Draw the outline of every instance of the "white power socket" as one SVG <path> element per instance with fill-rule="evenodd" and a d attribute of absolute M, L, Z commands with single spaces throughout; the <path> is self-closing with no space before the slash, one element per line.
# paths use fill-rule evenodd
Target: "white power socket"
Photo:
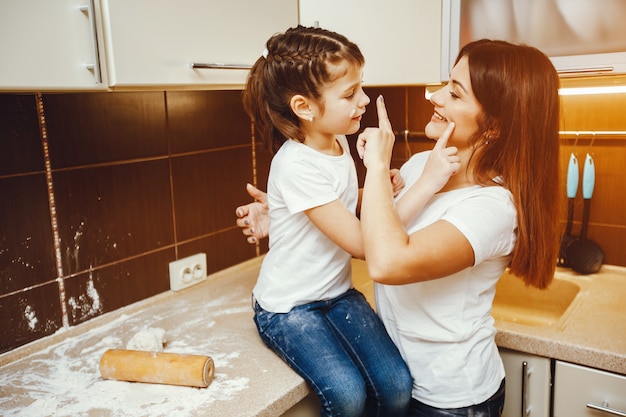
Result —
<path fill-rule="evenodd" d="M 169 263 L 170 287 L 172 291 L 178 291 L 189 287 L 199 283 L 207 278 L 207 268 L 206 253 L 199 253 L 194 255 L 174 261 Z"/>

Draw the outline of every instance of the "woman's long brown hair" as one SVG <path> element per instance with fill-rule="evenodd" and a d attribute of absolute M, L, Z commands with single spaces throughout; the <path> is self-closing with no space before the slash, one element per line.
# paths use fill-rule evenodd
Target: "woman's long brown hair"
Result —
<path fill-rule="evenodd" d="M 523 278 L 525 283 L 540 288 L 546 288 L 551 282 L 555 271 L 561 233 L 559 218 L 563 196 L 559 189 L 559 124 L 560 102 L 558 94 L 559 78 L 552 64 L 545 54 L 535 48 L 523 45 L 514 45 L 503 41 L 481 40 L 466 45 L 460 52 L 457 61 L 464 56 L 468 59 L 472 89 L 483 110 L 483 114 L 479 121 L 479 132 L 473 139 L 474 145 L 481 150 L 475 153 L 475 174 L 480 183 L 490 184 L 495 175 L 500 176 L 505 186 L 512 193 L 517 211 L 517 238 L 510 265 L 511 272 Z"/>

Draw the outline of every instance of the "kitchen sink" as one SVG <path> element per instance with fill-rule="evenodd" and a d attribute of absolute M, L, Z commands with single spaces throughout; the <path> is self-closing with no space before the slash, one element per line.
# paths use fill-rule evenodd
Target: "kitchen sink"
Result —
<path fill-rule="evenodd" d="M 565 318 L 567 313 L 581 292 L 580 282 L 573 282 L 570 276 L 557 272 L 553 281 L 547 289 L 541 290 L 525 285 L 522 279 L 511 274 L 507 271 L 500 279 L 496 287 L 496 293 L 492 308 L 492 315 L 497 321 L 514 323 L 539 327 L 559 326 Z M 363 293 L 371 305 L 375 308 L 373 283 L 368 274 L 366 265 L 364 261 L 352 259 L 353 283 L 355 288 Z"/>
<path fill-rule="evenodd" d="M 547 289 L 541 290 L 525 285 L 522 279 L 511 274 L 507 271 L 498 282 L 492 310 L 492 315 L 496 320 L 534 326 L 550 326 L 558 324 L 575 301 L 581 289 L 577 283 L 556 275 L 552 283 Z"/>

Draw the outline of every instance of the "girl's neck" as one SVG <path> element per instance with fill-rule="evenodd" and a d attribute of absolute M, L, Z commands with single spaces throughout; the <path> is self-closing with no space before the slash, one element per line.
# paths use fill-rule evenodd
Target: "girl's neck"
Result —
<path fill-rule="evenodd" d="M 304 144 L 317 151 L 324 154 L 332 156 L 339 156 L 343 154 L 343 149 L 337 140 L 335 135 L 325 136 L 327 135 L 307 135 L 305 139 Z"/>

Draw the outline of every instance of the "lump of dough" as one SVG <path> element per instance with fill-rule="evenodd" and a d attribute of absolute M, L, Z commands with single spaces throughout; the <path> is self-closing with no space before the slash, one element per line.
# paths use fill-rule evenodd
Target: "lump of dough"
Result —
<path fill-rule="evenodd" d="M 160 328 L 147 328 L 136 333 L 128 342 L 125 349 L 132 350 L 136 350 L 156 352 L 163 352 L 163 344 L 166 342 L 165 337 L 165 330 Z"/>

